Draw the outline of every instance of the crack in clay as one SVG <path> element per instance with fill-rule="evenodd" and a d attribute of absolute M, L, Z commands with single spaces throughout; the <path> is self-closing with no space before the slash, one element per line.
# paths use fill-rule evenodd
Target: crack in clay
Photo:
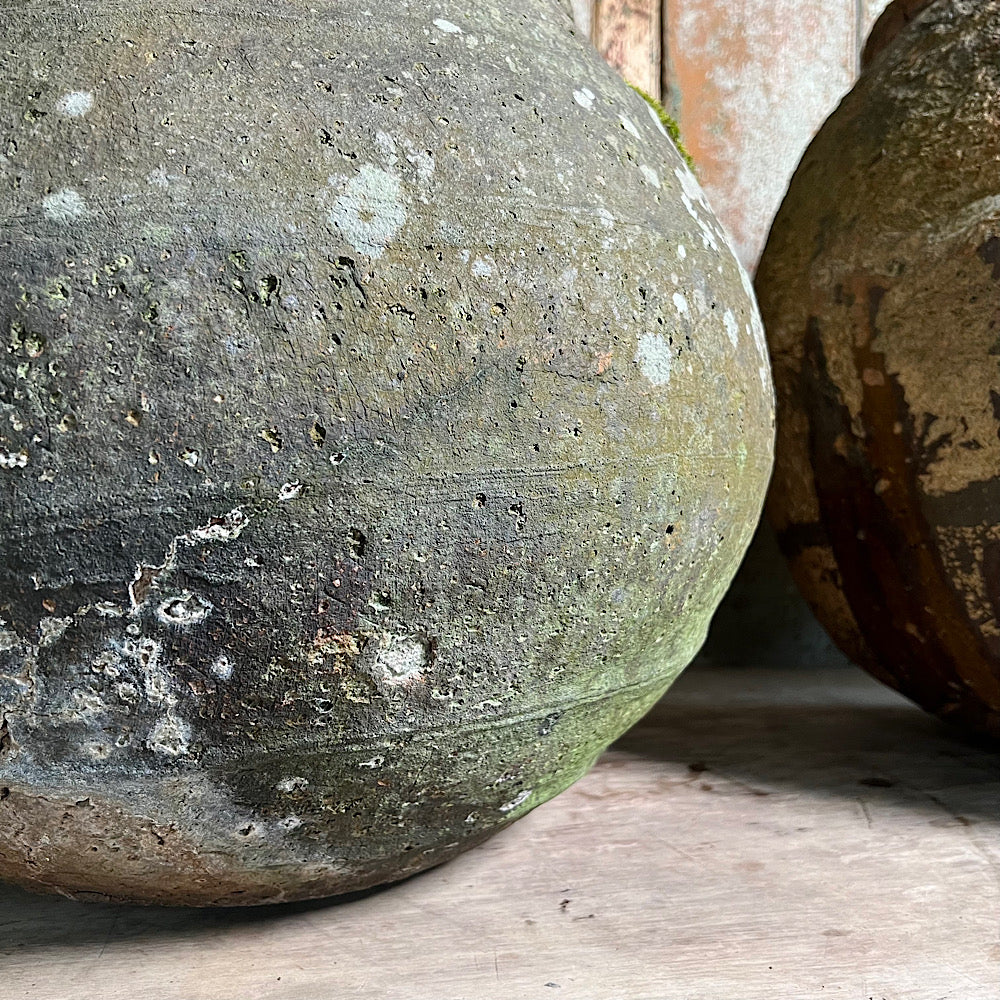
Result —
<path fill-rule="evenodd" d="M 212 518 L 206 523 L 174 537 L 168 545 L 163 562 L 159 565 L 137 564 L 135 576 L 128 586 L 128 591 L 132 615 L 137 615 L 147 601 L 155 583 L 163 576 L 169 575 L 176 567 L 178 549 L 181 544 L 191 547 L 201 544 L 231 541 L 239 537 L 252 518 L 241 506 L 237 506 L 224 515 Z"/>

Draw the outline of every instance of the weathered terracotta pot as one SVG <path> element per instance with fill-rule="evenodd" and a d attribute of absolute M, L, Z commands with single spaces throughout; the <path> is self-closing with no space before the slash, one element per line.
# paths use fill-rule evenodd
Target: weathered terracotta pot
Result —
<path fill-rule="evenodd" d="M 0 246 L 2 355 L 0 632 L 3 733 L 0 766 L 0 875 L 28 886 L 87 896 L 199 904 L 255 903 L 331 894 L 399 878 L 454 856 L 566 787 L 661 694 L 695 652 L 757 521 L 772 455 L 772 393 L 762 331 L 745 275 L 655 113 L 574 36 L 566 9 L 547 0 L 516 9 L 466 0 L 449 3 L 220 2 L 188 14 L 152 2 L 87 0 L 74 5 L 37 3 L 0 13 L 6 58 L 0 78 Z"/>
<path fill-rule="evenodd" d="M 772 230 L 756 284 L 774 358 L 779 399 L 778 460 L 769 508 L 801 588 L 839 645 L 858 662 L 926 708 L 977 732 L 1000 736 L 1000 380 L 997 316 L 1000 245 L 1000 189 L 994 164 L 1000 154 L 1000 3 L 938 0 L 916 16 L 876 58 L 806 152 Z"/>

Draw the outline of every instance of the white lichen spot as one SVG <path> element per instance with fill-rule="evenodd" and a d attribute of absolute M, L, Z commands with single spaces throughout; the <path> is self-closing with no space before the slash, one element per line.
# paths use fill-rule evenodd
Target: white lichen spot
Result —
<path fill-rule="evenodd" d="M 44 617 L 39 622 L 39 647 L 47 647 L 56 643 L 74 622 L 74 617 Z"/>
<path fill-rule="evenodd" d="M 531 790 L 523 790 L 513 799 L 498 808 L 501 813 L 509 813 L 527 801 L 531 794 Z"/>
<path fill-rule="evenodd" d="M 83 217 L 86 212 L 86 204 L 83 198 L 77 191 L 70 189 L 63 189 L 45 196 L 42 201 L 42 208 L 45 215 L 49 220 L 62 224 L 68 224 Z"/>
<path fill-rule="evenodd" d="M 277 499 L 282 502 L 296 499 L 302 494 L 304 486 L 296 480 L 292 482 L 284 483 L 279 490 Z"/>
<path fill-rule="evenodd" d="M 94 97 L 92 93 L 87 91 L 72 91 L 59 98 L 55 104 L 56 111 L 64 116 L 75 118 L 82 117 L 91 111 L 94 105 Z"/>
<path fill-rule="evenodd" d="M 162 564 L 153 566 L 141 563 L 136 564 L 135 573 L 132 580 L 128 585 L 128 590 L 130 605 L 130 614 L 134 616 L 139 613 L 146 601 L 151 590 L 151 585 L 161 573 L 170 572 L 174 568 L 177 551 L 177 538 L 171 540 Z M 138 634 L 138 626 L 130 625 L 125 630 L 131 634 Z"/>
<path fill-rule="evenodd" d="M 179 594 L 166 599 L 156 608 L 156 616 L 162 623 L 172 625 L 184 627 L 199 624 L 207 618 L 213 609 L 212 605 L 206 598 L 188 591 L 184 591 Z"/>
<path fill-rule="evenodd" d="M 688 316 L 690 312 L 688 303 L 686 298 L 681 292 L 674 292 L 672 296 L 673 303 L 678 312 L 683 316 Z"/>
<path fill-rule="evenodd" d="M 108 707 L 98 693 L 90 687 L 83 689 L 77 689 L 72 692 L 73 713 L 87 719 L 94 719 L 107 714 Z"/>
<path fill-rule="evenodd" d="M 643 375 L 654 385 L 663 386 L 669 384 L 673 360 L 673 349 L 665 337 L 657 333 L 647 332 L 640 336 L 635 359 L 638 364 Z"/>
<path fill-rule="evenodd" d="M 366 164 L 348 184 L 344 192 L 338 196 L 329 214 L 329 221 L 340 231 L 355 250 L 374 258 L 381 257 L 390 243 L 398 234 L 406 221 L 407 213 L 403 203 L 400 180 L 385 170 Z M 331 178 L 331 183 L 336 183 L 338 178 Z"/>
<path fill-rule="evenodd" d="M 131 704 L 137 702 L 139 697 L 139 690 L 135 685 L 129 682 L 120 682 L 115 687 L 115 691 L 119 699 L 127 704 Z"/>
<path fill-rule="evenodd" d="M 302 820 L 296 816 L 292 815 L 279 820 L 277 825 L 286 831 L 290 831 L 302 826 Z"/>
<path fill-rule="evenodd" d="M 200 460 L 200 453 L 192 449 L 188 449 L 179 454 L 179 460 L 184 464 L 191 468 L 196 468 Z"/>
<path fill-rule="evenodd" d="M 364 761 L 359 761 L 356 767 L 368 769 L 376 769 L 380 767 L 384 764 L 385 760 L 384 756 L 376 756 Z"/>
<path fill-rule="evenodd" d="M 750 327 L 749 332 L 759 350 L 764 358 L 769 356 L 765 330 L 761 319 L 755 307 L 751 313 Z"/>
<path fill-rule="evenodd" d="M 727 309 L 724 315 L 724 325 L 727 336 L 731 343 L 734 349 L 738 347 L 738 324 L 735 315 L 731 309 Z"/>
<path fill-rule="evenodd" d="M 756 300 L 751 279 L 748 272 L 737 259 L 737 264 L 743 289 L 750 302 L 750 319 L 746 329 L 747 335 L 751 338 L 758 350 L 762 360 L 758 370 L 762 388 L 767 392 L 773 392 L 769 350 L 764 326 L 756 304 Z"/>
<path fill-rule="evenodd" d="M 481 258 L 477 257 L 473 263 L 471 269 L 473 275 L 479 277 L 490 277 L 493 273 L 493 268 L 490 263 Z"/>
<path fill-rule="evenodd" d="M 165 756 L 174 757 L 179 757 L 188 753 L 190 742 L 190 730 L 186 723 L 170 711 L 155 723 L 146 741 L 148 747 L 155 752 Z"/>
<path fill-rule="evenodd" d="M 121 657 L 111 650 L 104 650 L 96 655 L 91 663 L 90 669 L 95 673 L 102 674 L 111 679 L 115 679 L 121 676 L 122 670 L 122 666 Z"/>
<path fill-rule="evenodd" d="M 749 299 L 755 300 L 754 290 L 750 276 L 746 269 L 740 263 L 739 270 L 742 288 Z"/>
<path fill-rule="evenodd" d="M 621 127 L 636 139 L 641 139 L 640 134 L 635 124 L 628 116 L 623 114 L 619 115 Z"/>
<path fill-rule="evenodd" d="M 380 157 L 387 166 L 394 166 L 399 160 L 396 150 L 396 143 L 393 137 L 389 134 L 380 130 L 376 133 L 375 146 Z"/>
<path fill-rule="evenodd" d="M 576 102 L 586 110 L 591 110 L 595 100 L 595 95 L 588 87 L 584 87 L 578 90 L 574 90 L 573 95 Z"/>
<path fill-rule="evenodd" d="M 436 166 L 434 157 L 429 150 L 421 149 L 417 147 L 404 137 L 401 141 L 406 150 L 405 159 L 416 169 L 419 181 L 424 184 L 429 183 L 433 176 Z"/>
<path fill-rule="evenodd" d="M 701 227 L 703 244 L 706 249 L 711 249 L 716 252 L 720 251 L 720 245 L 710 226 L 702 220 Z"/>
<path fill-rule="evenodd" d="M 225 655 L 221 655 L 211 664 L 211 670 L 214 675 L 221 680 L 227 680 L 231 679 L 234 669 L 232 662 Z"/>
<path fill-rule="evenodd" d="M 613 228 L 616 222 L 615 218 L 611 212 L 606 208 L 601 207 L 596 213 L 600 225 L 605 228 Z"/>
<path fill-rule="evenodd" d="M 20 639 L 18 635 L 7 627 L 9 623 L 0 617 L 0 652 L 7 651 L 20 647 Z"/>
<path fill-rule="evenodd" d="M 685 167 L 675 167 L 674 172 L 675 176 L 679 181 L 684 192 L 692 202 L 696 202 L 704 208 L 709 207 L 703 191 L 697 179 L 691 171 Z"/>
<path fill-rule="evenodd" d="M 170 676 L 161 661 L 162 647 L 156 640 L 143 639 L 135 647 L 137 658 L 143 674 L 143 683 L 147 699 L 153 704 L 170 703 L 174 700 L 170 692 L 171 682 Z"/>
<path fill-rule="evenodd" d="M 0 468 L 6 469 L 23 468 L 27 466 L 30 457 L 26 451 L 22 450 L 18 452 L 0 452 Z"/>
<path fill-rule="evenodd" d="M 201 543 L 226 542 L 233 540 L 240 535 L 251 519 L 244 511 L 242 507 L 236 507 L 221 517 L 213 518 L 205 525 L 199 526 L 178 537 L 177 541 L 181 541 L 189 545 L 193 545 Z"/>
<path fill-rule="evenodd" d="M 651 185 L 659 189 L 661 186 L 660 178 L 655 170 L 647 165 L 643 164 L 640 165 L 640 169 L 646 181 Z"/>
<path fill-rule="evenodd" d="M 164 167 L 160 166 L 151 171 L 146 177 L 147 183 L 154 186 L 166 189 L 173 178 L 169 175 Z"/>
<path fill-rule="evenodd" d="M 369 599 L 368 606 L 379 613 L 383 613 L 391 609 L 391 602 L 386 594 L 373 593 Z"/>
<path fill-rule="evenodd" d="M 679 244 L 677 248 L 677 255 L 680 260 L 685 260 L 687 256 L 687 252 L 686 248 L 683 244 Z"/>
<path fill-rule="evenodd" d="M 428 646 L 425 640 L 419 638 L 400 636 L 384 636 L 376 654 L 375 668 L 382 680 L 389 684 L 403 684 L 420 678 L 429 660 Z"/>
<path fill-rule="evenodd" d="M 433 20 L 433 25 L 441 31 L 450 34 L 463 34 L 463 29 L 448 20 L 441 18 Z"/>
<path fill-rule="evenodd" d="M 770 364 L 770 359 L 765 332 L 762 321 L 754 308 L 748 333 L 754 341 L 760 353 L 761 363 L 758 368 L 758 372 L 762 388 L 770 395 L 773 395 L 772 374 Z"/>
<path fill-rule="evenodd" d="M 303 777 L 297 776 L 293 776 L 282 779 L 276 783 L 275 787 L 278 791 L 289 794 L 299 791 L 309 786 L 309 781 Z"/>

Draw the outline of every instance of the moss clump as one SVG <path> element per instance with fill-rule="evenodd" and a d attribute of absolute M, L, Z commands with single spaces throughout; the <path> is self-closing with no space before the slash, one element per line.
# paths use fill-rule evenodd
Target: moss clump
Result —
<path fill-rule="evenodd" d="M 658 118 L 691 170 L 695 171 L 695 164 L 683 143 L 681 139 L 679 126 L 675 119 L 670 116 L 658 100 L 638 87 L 630 83 L 629 87 L 645 100 L 655 112 Z"/>

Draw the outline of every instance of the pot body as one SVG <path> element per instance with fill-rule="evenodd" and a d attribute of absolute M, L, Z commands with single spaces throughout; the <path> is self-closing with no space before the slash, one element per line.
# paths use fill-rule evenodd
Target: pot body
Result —
<path fill-rule="evenodd" d="M 805 154 L 770 236 L 756 283 L 774 357 L 779 403 L 778 460 L 769 508 L 798 582 L 840 647 L 869 670 L 925 707 L 975 732 L 1000 736 L 1000 371 L 997 364 L 997 282 L 1000 278 L 1000 213 L 994 163 L 1000 152 L 995 125 L 1000 109 L 1000 4 L 940 0 L 924 7 L 869 67 Z"/>
<path fill-rule="evenodd" d="M 754 527 L 771 463 L 772 399 L 765 344 L 747 280 L 656 115 L 574 35 L 564 4 L 449 3 L 228 3 L 176 14 L 151 3 L 85 1 L 0 14 L 7 59 L 0 81 L 2 210 L 0 324 L 9 342 L 0 362 L 2 705 L 0 875 L 27 885 L 81 895 L 200 904 L 253 903 L 338 893 L 402 877 L 455 855 L 567 786 L 658 697 L 696 651 Z"/>

